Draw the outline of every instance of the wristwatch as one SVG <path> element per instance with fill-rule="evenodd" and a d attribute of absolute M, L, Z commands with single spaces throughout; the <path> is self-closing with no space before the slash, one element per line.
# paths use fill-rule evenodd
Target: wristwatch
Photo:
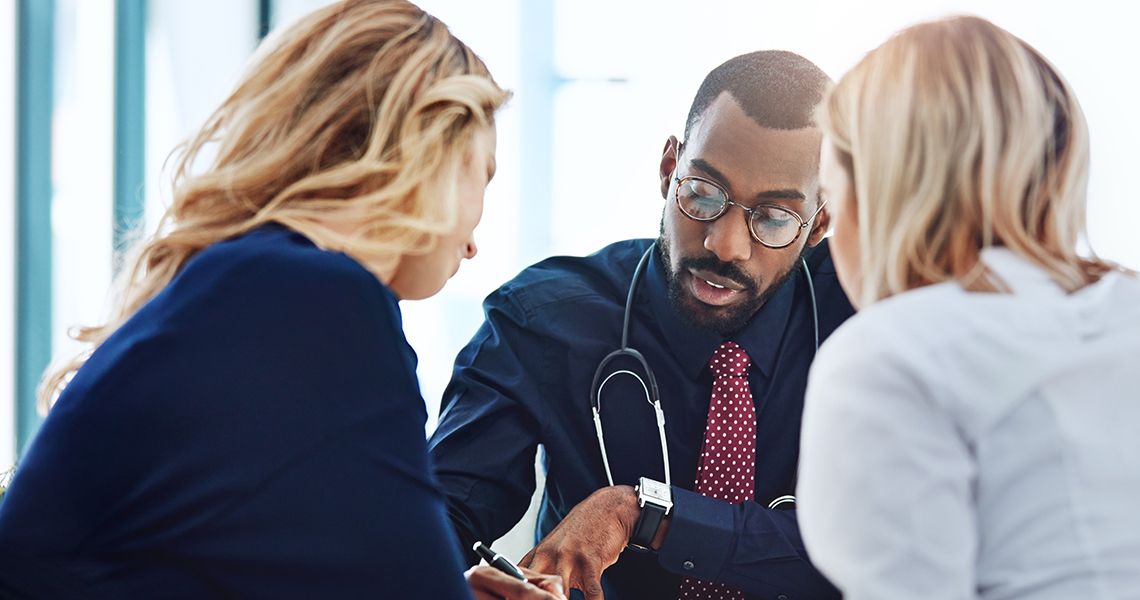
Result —
<path fill-rule="evenodd" d="M 635 491 L 638 496 L 638 503 L 641 508 L 641 512 L 629 542 L 629 547 L 637 551 L 646 552 L 652 551 L 651 544 L 664 517 L 669 514 L 673 505 L 670 486 L 648 478 L 641 477 Z"/>

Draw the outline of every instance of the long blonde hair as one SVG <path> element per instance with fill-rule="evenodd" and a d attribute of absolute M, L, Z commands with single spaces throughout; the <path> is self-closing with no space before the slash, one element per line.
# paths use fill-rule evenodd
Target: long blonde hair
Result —
<path fill-rule="evenodd" d="M 494 82 L 483 62 L 437 19 L 403 0 L 345 0 L 315 11 L 261 47 L 236 89 L 212 115 L 199 132 L 174 152 L 173 202 L 163 216 L 156 235 L 137 246 L 118 279 L 115 307 L 107 324 L 79 329 L 74 337 L 91 345 L 88 351 L 46 374 L 38 391 L 39 407 L 45 411 L 88 355 L 171 281 L 188 261 L 206 246 L 244 233 L 267 222 L 278 222 L 303 234 L 319 246 L 351 255 L 378 276 L 391 271 L 402 256 L 430 251 L 439 236 L 452 230 L 458 212 L 454 176 L 468 155 L 476 130 L 493 124 L 494 113 L 510 96 Z M 347 214 L 362 225 L 351 234 L 338 233 L 328 217 Z M 198 160 L 210 162 L 201 172 L 194 172 Z M 210 160 L 203 155 L 206 148 L 217 151 Z"/>
<path fill-rule="evenodd" d="M 1087 124 L 1072 89 L 1043 56 L 1026 43 L 989 22 L 975 17 L 959 17 L 922 24 L 903 30 L 869 54 L 837 83 L 819 110 L 819 120 L 851 178 L 857 208 L 862 284 L 861 306 L 924 285 L 955 280 L 971 290 L 992 291 L 1007 289 L 979 260 L 982 248 L 1001 245 L 1039 265 L 1066 291 L 1081 289 L 1115 267 L 1107 262 L 1077 254 L 1085 233 L 1089 148 Z"/>

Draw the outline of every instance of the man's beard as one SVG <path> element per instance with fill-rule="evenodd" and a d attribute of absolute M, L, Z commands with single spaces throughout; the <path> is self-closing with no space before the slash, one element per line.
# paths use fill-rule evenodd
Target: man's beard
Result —
<path fill-rule="evenodd" d="M 724 336 L 735 334 L 744 328 L 769 299 L 793 273 L 803 253 L 794 261 L 768 285 L 747 275 L 737 264 L 720 262 L 713 254 L 697 257 L 684 257 L 676 267 L 672 263 L 670 253 L 670 239 L 665 235 L 663 223 L 657 243 L 665 273 L 670 301 L 683 320 L 697 328 L 712 331 Z M 739 293 L 745 295 L 744 299 L 725 307 L 716 307 L 704 304 L 695 298 L 682 280 L 682 274 L 692 269 L 706 271 L 732 280 L 745 286 Z"/>

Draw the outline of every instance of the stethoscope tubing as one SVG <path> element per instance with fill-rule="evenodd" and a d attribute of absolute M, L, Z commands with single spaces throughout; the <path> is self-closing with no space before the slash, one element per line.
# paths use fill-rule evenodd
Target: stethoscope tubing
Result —
<path fill-rule="evenodd" d="M 665 484 L 671 486 L 671 474 L 665 428 L 665 417 L 660 400 L 655 375 L 642 354 L 629 346 L 629 337 L 632 308 L 639 284 L 647 264 L 657 246 L 654 241 L 641 257 L 632 276 L 623 314 L 621 347 L 607 355 L 598 365 L 591 385 L 590 400 L 593 419 L 608 483 L 612 486 L 614 482 L 606 448 L 600 413 L 602 389 L 617 375 L 626 375 L 634 377 L 642 387 L 647 401 L 654 408 L 661 446 Z M 811 272 L 805 259 L 801 257 L 801 264 L 809 290 L 813 321 L 814 347 L 818 353 L 820 340 L 818 307 Z M 648 383 L 633 371 L 626 369 L 620 369 L 606 375 L 605 371 L 610 362 L 620 357 L 630 357 L 640 363 L 645 373 Z M 783 495 L 769 502 L 768 508 L 773 509 L 786 504 L 795 504 L 795 495 Z"/>

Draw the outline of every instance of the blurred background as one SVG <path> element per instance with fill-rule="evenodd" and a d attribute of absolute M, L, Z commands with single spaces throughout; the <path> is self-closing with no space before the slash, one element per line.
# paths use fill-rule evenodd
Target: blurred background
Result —
<path fill-rule="evenodd" d="M 707 0 L 604 1 L 594 0 L 423 0 L 420 5 L 443 20 L 484 58 L 498 80 L 517 94 L 499 118 L 498 174 L 488 190 L 484 220 L 477 233 L 480 252 L 436 298 L 403 306 L 408 337 L 420 356 L 419 374 L 432 428 L 453 358 L 482 322 L 481 298 L 527 265 L 552 254 L 585 254 L 618 239 L 656 236 L 662 205 L 655 173 L 666 136 L 681 134 L 690 101 L 704 75 L 723 60 L 751 50 L 777 48 L 798 51 L 836 78 L 895 30 L 920 20 L 967 12 L 989 18 L 1040 49 L 1072 83 L 1088 116 L 1092 137 L 1089 242 L 1101 255 L 1140 268 L 1140 205 L 1130 173 L 1139 159 L 1140 121 L 1137 117 L 1140 4 L 1109 1 L 975 0 L 801 0 L 794 2 Z M 72 326 L 101 322 L 107 312 L 115 249 L 125 247 L 132 231 L 151 231 L 171 196 L 163 162 L 177 143 L 195 131 L 234 85 L 261 39 L 327 0 L 0 0 L 0 472 L 17 459 L 39 426 L 33 391 L 47 362 L 79 350 L 66 334 Z M 516 529 L 500 547 L 516 559 L 529 547 L 529 524 Z"/>

